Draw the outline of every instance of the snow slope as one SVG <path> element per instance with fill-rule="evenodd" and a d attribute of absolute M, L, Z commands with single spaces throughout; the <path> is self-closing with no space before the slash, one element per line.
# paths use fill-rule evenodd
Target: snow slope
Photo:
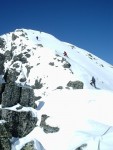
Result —
<path fill-rule="evenodd" d="M 34 90 L 36 96 L 42 96 L 41 100 L 36 101 L 37 106 L 37 110 L 32 110 L 39 120 L 37 123 L 37 127 L 27 136 L 23 138 L 19 139 L 12 139 L 12 150 L 20 150 L 24 144 L 34 139 L 35 143 L 35 148 L 38 150 L 74 150 L 83 144 L 87 144 L 87 146 L 82 149 L 93 150 L 98 150 L 100 147 L 100 150 L 112 150 L 113 146 L 112 138 L 113 136 L 113 108 L 112 110 L 113 102 L 113 66 L 102 60 L 96 56 L 92 54 L 87 51 L 77 47 L 69 43 L 63 42 L 51 35 L 43 32 L 31 30 L 23 29 L 16 29 L 15 31 L 1 36 L 7 41 L 6 46 L 6 50 L 11 49 L 11 43 L 18 47 L 12 52 L 14 56 L 22 53 L 23 55 L 29 50 L 30 57 L 27 58 L 27 64 L 23 64 L 18 61 L 19 66 L 17 69 L 21 72 L 16 82 L 20 84 L 20 79 L 24 77 L 24 78 L 28 79 L 26 81 L 21 83 L 23 86 L 28 85 L 30 86 L 34 85 L 36 79 L 41 81 L 43 85 L 42 89 Z M 47 123 L 52 126 L 58 126 L 60 130 L 55 133 L 45 133 L 40 126 L 39 128 L 42 114 L 46 114 L 51 117 L 47 118 Z M 84 84 L 84 89 L 78 90 L 74 90 L 70 88 L 70 90 L 66 89 L 66 86 L 69 81 L 75 81 L 80 79 Z M 62 67 L 64 62 L 62 62 L 63 58 L 72 65 L 70 69 Z M 93 75 L 96 79 L 96 89 L 90 85 L 90 80 Z M 5 70 L 13 68 L 12 61 L 5 63 Z M 12 41 L 12 33 L 13 33 L 19 37 L 14 41 Z M 31 68 L 29 75 L 27 75 L 26 65 L 30 66 Z M 68 58 L 63 56 L 63 51 L 66 51 L 69 57 Z M 56 88 L 60 86 L 64 88 L 61 90 Z M 0 53 L 4 53 L 4 51 L 0 50 Z M 51 62 L 54 65 L 50 65 Z M 24 47 L 22 50 L 22 46 Z"/>

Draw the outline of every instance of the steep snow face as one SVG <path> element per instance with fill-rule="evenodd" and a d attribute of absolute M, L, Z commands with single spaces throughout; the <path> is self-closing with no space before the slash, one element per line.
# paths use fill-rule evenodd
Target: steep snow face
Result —
<path fill-rule="evenodd" d="M 11 60 L 6 62 L 5 65 L 5 69 L 9 68 L 13 68 L 14 64 L 15 63 L 12 64 L 14 57 L 20 55 L 20 54 L 24 55 L 24 59 L 28 59 L 22 65 L 22 61 L 18 62 L 19 67 L 18 68 L 18 73 L 21 70 L 20 76 L 18 78 L 16 82 L 19 83 L 21 78 L 26 78 L 26 83 L 26 84 L 31 85 L 33 85 L 36 79 L 41 81 L 45 86 L 42 87 L 46 89 L 47 90 L 48 89 L 53 90 L 59 86 L 67 87 L 66 86 L 66 85 L 69 80 L 74 80 L 72 81 L 78 80 L 82 81 L 84 84 L 84 88 L 92 89 L 93 87 L 89 84 L 92 77 L 93 75 L 96 79 L 96 85 L 98 89 L 102 89 L 113 90 L 113 75 L 112 77 L 113 71 L 113 66 L 104 61 L 92 54 L 71 44 L 64 42 L 61 41 L 49 34 L 43 32 L 31 30 L 23 29 L 18 29 L 11 33 L 1 36 L 1 37 L 5 39 L 6 43 L 6 51 L 12 49 L 13 46 L 14 50 L 12 50 L 12 54 L 13 56 Z M 63 58 L 65 58 L 67 62 L 71 64 L 71 65 L 70 69 L 65 68 L 61 67 L 63 66 Z M 68 58 L 63 56 L 63 51 L 66 51 L 68 55 Z M 28 73 L 26 65 L 30 67 L 30 73 Z M 25 81 L 21 84 L 24 85 Z M 2 53 L 4 53 L 3 50 Z"/>

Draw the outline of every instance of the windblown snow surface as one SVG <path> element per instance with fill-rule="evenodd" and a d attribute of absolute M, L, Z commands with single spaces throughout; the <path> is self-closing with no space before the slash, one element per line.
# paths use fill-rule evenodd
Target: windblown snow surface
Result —
<path fill-rule="evenodd" d="M 21 36 L 21 30 L 17 29 L 13 33 L 19 37 L 14 41 L 17 47 L 17 49 L 13 52 L 16 55 L 20 53 L 23 53 L 20 47 L 20 40 L 22 45 L 26 45 L 26 49 L 30 49 L 30 53 L 31 57 L 27 58 L 28 64 L 29 66 L 33 66 L 27 79 L 26 83 L 22 83 L 32 86 L 35 82 L 35 80 L 41 78 L 44 85 L 42 88 L 34 91 L 36 96 L 41 96 L 42 98 L 36 101 L 37 109 L 28 108 L 23 107 L 23 110 L 28 110 L 30 109 L 33 113 L 38 118 L 37 127 L 29 134 L 26 137 L 18 139 L 12 139 L 12 150 L 20 150 L 28 141 L 34 140 L 36 150 L 74 150 L 82 145 L 82 150 L 113 150 L 113 66 L 102 60 L 89 52 L 69 43 L 63 42 L 51 35 L 43 32 L 37 31 L 32 30 L 22 29 L 26 34 L 26 38 Z M 45 113 L 48 117 L 46 121 L 47 124 L 54 127 L 58 127 L 59 131 L 55 133 L 45 133 L 40 126 L 41 117 Z M 77 80 L 82 81 L 84 85 L 83 89 L 67 89 L 66 86 L 69 81 L 75 81 Z M 7 40 L 7 49 L 11 49 L 11 41 L 12 32 L 1 36 Z M 18 78 L 16 82 L 19 83 L 19 79 L 24 76 L 27 77 L 26 69 L 24 65 L 17 69 L 21 69 L 21 74 Z M 65 58 L 67 62 L 71 64 L 70 70 L 62 67 L 62 58 Z M 93 75 L 96 80 L 96 89 L 90 85 L 90 81 Z M 5 63 L 5 69 L 12 67 L 10 62 Z M 69 57 L 64 57 L 62 53 L 66 51 Z M 9 109 L 15 110 L 19 104 Z M 58 86 L 62 86 L 64 89 L 57 89 Z M 54 66 L 49 65 L 50 62 L 54 62 Z M 38 35 L 38 41 L 36 38 Z M 5 52 L 0 51 L 1 53 Z"/>

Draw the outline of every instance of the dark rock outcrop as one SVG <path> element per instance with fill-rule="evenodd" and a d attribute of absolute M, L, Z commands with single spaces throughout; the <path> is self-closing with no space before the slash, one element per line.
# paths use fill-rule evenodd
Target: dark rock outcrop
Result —
<path fill-rule="evenodd" d="M 0 138 L 0 150 L 11 150 L 11 146 L 10 139 L 8 138 Z"/>
<path fill-rule="evenodd" d="M 0 48 L 5 48 L 5 42 L 4 38 L 1 38 L 0 36 Z"/>
<path fill-rule="evenodd" d="M 12 137 L 10 132 L 9 131 L 9 127 L 8 123 L 3 121 L 4 122 L 0 123 L 0 149 L 3 150 L 11 150 L 11 146 L 10 139 Z"/>
<path fill-rule="evenodd" d="M 12 41 L 16 40 L 18 37 L 18 36 L 13 33 L 12 36 Z"/>
<path fill-rule="evenodd" d="M 63 86 L 59 86 L 55 89 L 63 89 Z"/>
<path fill-rule="evenodd" d="M 46 119 L 50 116 L 48 116 L 45 114 L 44 113 L 41 117 L 41 120 L 40 127 L 44 129 L 42 130 L 46 133 L 52 133 L 60 131 L 59 130 L 59 128 L 57 127 L 53 127 L 47 124 L 46 123 Z"/>
<path fill-rule="evenodd" d="M 33 89 L 40 89 L 44 86 L 43 85 L 41 82 L 42 79 L 37 80 L 39 79 L 35 80 L 35 85 L 32 86 Z"/>
<path fill-rule="evenodd" d="M 4 66 L 5 56 L 4 55 L 0 53 L 0 75 L 4 74 Z"/>
<path fill-rule="evenodd" d="M 83 89 L 83 87 L 84 85 L 82 81 L 69 81 L 67 84 L 68 87 L 72 87 L 74 89 Z"/>
<path fill-rule="evenodd" d="M 41 150 L 45 150 L 41 143 L 39 141 L 35 140 L 31 141 L 25 144 L 25 146 L 22 146 L 24 147 L 20 150 L 36 150 L 40 149 Z M 38 148 L 37 146 L 38 149 L 36 149 L 36 145 L 38 145 Z"/>
<path fill-rule="evenodd" d="M 66 68 L 70 68 L 71 66 L 71 64 L 67 62 L 65 63 L 64 63 L 63 67 Z"/>
<path fill-rule="evenodd" d="M 36 106 L 35 102 L 35 98 L 33 89 L 29 88 L 24 88 L 24 86 L 21 90 L 21 94 L 20 101 L 19 103 L 23 106 L 27 107 L 31 107 L 35 108 Z"/>
<path fill-rule="evenodd" d="M 2 103 L 2 108 L 6 107 L 10 107 L 15 105 L 19 102 L 20 96 L 20 87 L 18 87 L 15 83 L 11 82 L 5 85 L 4 93 L 3 91 L 2 95 L 2 100 L 1 105 Z"/>
<path fill-rule="evenodd" d="M 8 82 L 10 83 L 6 83 L 4 89 L 3 93 L 1 93 L 2 97 L 1 95 L 2 98 L 0 98 L 1 103 L 2 107 L 2 108 L 9 107 L 16 105 L 18 103 L 22 105 L 23 106 L 27 107 L 31 107 L 35 108 L 36 107 L 35 100 L 34 92 L 32 88 L 19 87 L 18 85 L 13 82 Z"/>
<path fill-rule="evenodd" d="M 10 61 L 12 59 L 13 55 L 11 50 L 7 50 L 7 52 L 6 50 L 4 54 L 5 58 L 5 62 Z"/>
<path fill-rule="evenodd" d="M 3 84 L 0 84 L 0 105 L 2 101 L 2 94 L 5 88 L 5 83 L 1 83 Z"/>
<path fill-rule="evenodd" d="M 7 83 L 11 82 L 15 82 L 17 80 L 20 73 L 20 72 L 17 71 L 16 68 L 13 68 L 7 71 L 7 76 L 6 81 Z"/>
<path fill-rule="evenodd" d="M 27 63 L 27 58 L 21 53 L 22 54 L 15 55 L 13 59 L 14 62 L 19 61 L 23 63 L 23 64 Z"/>
<path fill-rule="evenodd" d="M 28 111 L 29 112 L 25 111 L 14 111 L 6 109 L 2 109 L 1 115 L 1 119 L 6 121 L 7 123 L 8 121 L 9 131 L 13 137 L 23 137 L 30 133 L 36 126 L 37 120 L 37 118 L 32 116 L 32 112 Z"/>
<path fill-rule="evenodd" d="M 10 132 L 9 131 L 9 124 L 3 120 L 2 119 L 2 123 L 0 123 L 0 138 L 11 138 L 12 137 Z"/>
<path fill-rule="evenodd" d="M 30 141 L 30 142 L 25 144 L 25 146 L 20 150 L 34 150 L 34 141 Z"/>

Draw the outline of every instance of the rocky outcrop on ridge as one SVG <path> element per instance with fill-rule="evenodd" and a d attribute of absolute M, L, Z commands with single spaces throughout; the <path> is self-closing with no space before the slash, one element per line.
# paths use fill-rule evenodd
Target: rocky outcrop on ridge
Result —
<path fill-rule="evenodd" d="M 17 55 L 14 54 L 15 51 L 17 47 L 14 41 L 19 38 L 18 36 L 13 33 L 12 34 L 12 40 L 10 49 L 7 48 L 7 43 L 4 38 L 0 38 L 0 49 L 1 49 L 3 53 L 0 53 L 0 73 L 1 77 L 0 82 L 0 102 L 1 106 L 0 113 L 0 149 L 3 150 L 11 150 L 11 140 L 9 140 L 13 137 L 17 138 L 23 137 L 30 133 L 36 126 L 38 119 L 34 117 L 31 111 L 25 111 L 21 109 L 24 107 L 29 107 L 36 108 L 34 92 L 33 88 L 29 86 L 25 85 L 26 79 L 25 75 L 23 77 L 19 79 L 19 83 L 16 83 L 16 81 L 23 70 L 23 64 L 24 64 L 27 63 L 27 58 L 29 57 L 27 53 L 25 53 L 25 55 L 21 53 Z M 13 110 L 8 109 L 18 104 L 20 104 L 20 108 L 19 106 L 15 111 Z M 30 68 L 27 64 L 26 65 L 27 75 L 29 74 Z M 5 64 L 9 64 L 9 67 L 5 67 Z M 21 47 L 22 50 L 26 47 Z"/>
<path fill-rule="evenodd" d="M 30 58 L 36 54 L 35 52 L 36 50 L 38 54 L 38 48 L 43 49 L 43 45 L 42 43 L 38 43 L 33 45 L 28 46 L 26 43 L 28 43 L 29 38 L 24 30 L 16 30 L 16 31 L 8 34 L 6 39 L 5 36 L 0 37 L 0 106 L 1 104 L 0 113 L 0 149 L 3 150 L 11 150 L 11 138 L 20 138 L 24 137 L 28 134 L 35 128 L 37 124 L 38 118 L 33 115 L 31 111 L 26 111 L 22 108 L 26 107 L 30 107 L 34 110 L 37 106 L 35 100 L 40 100 L 42 95 L 39 95 L 35 96 L 34 92 L 35 90 L 39 90 L 43 88 L 45 89 L 49 89 L 49 84 L 46 83 L 46 78 L 48 78 L 48 74 L 44 74 L 44 77 L 38 76 L 38 70 L 37 72 L 37 76 L 31 78 L 34 79 L 34 84 L 30 84 L 31 77 L 30 74 L 34 64 L 34 63 L 29 62 L 32 60 Z M 61 56 L 57 54 L 46 64 L 51 68 L 56 69 L 59 65 L 63 71 L 67 71 L 68 73 L 72 75 L 73 73 L 71 69 L 71 65 L 66 59 Z M 46 118 L 50 117 L 45 114 L 41 116 L 40 128 L 47 134 L 50 133 L 58 132 L 60 130 L 59 127 L 53 127 L 46 123 Z M 82 89 L 84 84 L 80 81 L 69 81 L 67 84 L 63 85 L 59 85 L 54 88 L 62 90 L 63 88 Z M 26 145 L 21 149 L 24 150 L 34 150 L 34 141 L 30 141 L 32 142 L 26 143 Z M 40 61 L 42 56 L 38 55 L 37 56 L 37 64 L 35 64 L 35 67 L 40 67 Z M 46 92 L 44 90 L 43 94 L 44 96 Z M 16 107 L 13 111 L 12 107 Z M 44 150 L 44 149 L 41 145 L 41 149 Z M 20 105 L 17 108 L 16 105 Z"/>

